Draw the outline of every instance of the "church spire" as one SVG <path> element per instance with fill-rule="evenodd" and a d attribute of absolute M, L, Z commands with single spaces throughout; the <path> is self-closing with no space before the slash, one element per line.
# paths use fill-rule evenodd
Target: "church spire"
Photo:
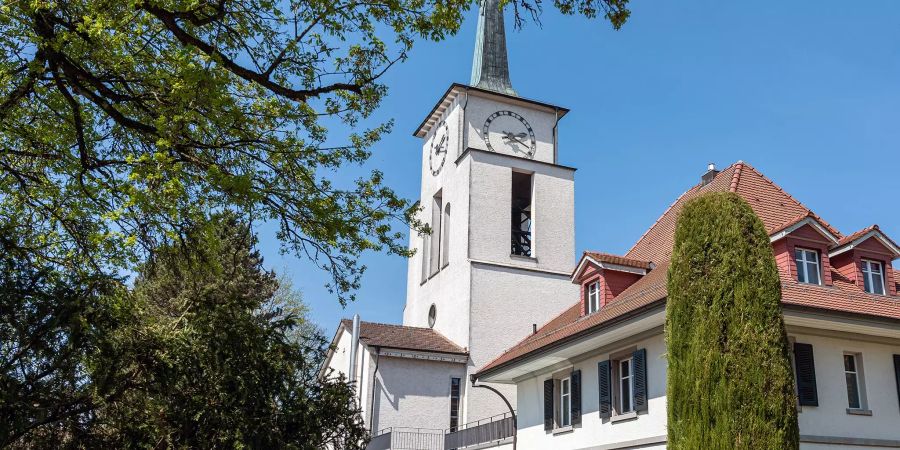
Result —
<path fill-rule="evenodd" d="M 517 95 L 511 84 L 509 73 L 503 12 L 500 8 L 500 0 L 480 0 L 479 14 L 471 80 L 470 84 L 476 87 L 509 95 Z"/>

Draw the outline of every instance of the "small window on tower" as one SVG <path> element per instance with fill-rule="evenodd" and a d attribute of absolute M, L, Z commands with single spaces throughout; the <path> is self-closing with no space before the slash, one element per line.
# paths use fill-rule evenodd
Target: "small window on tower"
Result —
<path fill-rule="evenodd" d="M 524 173 L 512 171 L 511 222 L 511 254 L 515 255 L 528 257 L 532 256 L 532 214 L 533 210 L 532 205 L 532 174 Z"/>
<path fill-rule="evenodd" d="M 429 261 L 430 275 L 436 274 L 440 269 L 440 259 L 441 247 L 442 217 L 443 207 L 442 192 L 440 191 L 433 196 L 432 209 L 432 220 L 431 225 L 432 229 L 432 233 L 430 237 L 430 257 Z"/>

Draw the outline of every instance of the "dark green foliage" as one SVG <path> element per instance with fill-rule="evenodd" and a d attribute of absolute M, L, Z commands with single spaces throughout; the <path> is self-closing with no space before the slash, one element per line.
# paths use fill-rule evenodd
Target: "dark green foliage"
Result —
<path fill-rule="evenodd" d="M 666 335 L 668 354 L 668 446 L 673 449 L 798 449 L 797 403 L 788 345 L 780 305 L 781 294 L 779 277 L 769 239 L 763 224 L 744 200 L 732 193 L 710 193 L 688 202 L 681 213 L 676 229 L 674 249 L 668 275 Z"/>
<path fill-rule="evenodd" d="M 317 375 L 327 342 L 303 317 L 305 309 L 297 293 L 281 286 L 273 273 L 264 270 L 251 230 L 229 214 L 187 232 L 181 246 L 156 249 L 153 260 L 143 265 L 131 291 L 110 279 L 87 280 L 66 275 L 53 268 L 33 268 L 26 259 L 0 256 L 3 312 L 1 327 L 4 370 L 0 395 L 0 443 L 19 448 L 293 448 L 301 449 L 358 448 L 367 438 L 358 409 L 352 405 L 353 389 L 343 380 L 318 381 Z"/>
<path fill-rule="evenodd" d="M 138 342 L 132 362 L 140 368 L 135 376 L 137 387 L 99 413 L 95 439 L 108 447 L 135 445 L 151 447 L 196 448 L 226 447 L 277 448 L 354 448 L 366 439 L 360 414 L 352 405 L 352 388 L 344 382 L 318 382 L 317 373 L 325 344 L 319 335 L 303 335 L 293 332 L 303 325 L 303 317 L 297 316 L 295 298 L 278 295 L 279 286 L 274 274 L 262 269 L 262 260 L 255 247 L 256 240 L 248 228 L 228 215 L 188 234 L 185 247 L 166 247 L 157 252 L 153 261 L 143 266 L 133 293 L 140 308 L 138 325 L 130 338 Z"/>
<path fill-rule="evenodd" d="M 77 437 L 83 430 L 83 418 L 96 407 L 97 402 L 121 392 L 125 386 L 116 382 L 112 374 L 128 372 L 117 367 L 116 360 L 97 365 L 98 360 L 109 354 L 113 344 L 111 338 L 122 322 L 122 305 L 116 292 L 123 289 L 117 280 L 65 271 L 49 263 L 39 264 L 28 257 L 14 231 L 6 225 L 0 229 L 0 447 L 5 447 L 25 436 L 32 447 L 54 447 L 60 444 L 62 436 Z"/>

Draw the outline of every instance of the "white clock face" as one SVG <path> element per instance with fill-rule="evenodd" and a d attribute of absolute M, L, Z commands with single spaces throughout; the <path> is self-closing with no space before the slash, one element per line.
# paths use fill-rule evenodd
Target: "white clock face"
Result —
<path fill-rule="evenodd" d="M 431 149 L 429 153 L 429 164 L 432 174 L 435 176 L 439 174 L 446 160 L 449 146 L 449 128 L 446 122 L 442 121 L 437 127 L 431 143 Z"/>
<path fill-rule="evenodd" d="M 488 149 L 495 152 L 504 150 L 533 159 L 536 149 L 536 141 L 534 132 L 529 123 L 520 115 L 511 111 L 504 110 L 495 112 L 486 119 L 482 130 L 482 134 Z"/>

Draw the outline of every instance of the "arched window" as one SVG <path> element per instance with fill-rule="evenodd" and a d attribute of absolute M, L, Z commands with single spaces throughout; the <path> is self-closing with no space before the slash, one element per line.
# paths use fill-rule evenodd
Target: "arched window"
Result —
<path fill-rule="evenodd" d="M 441 264 L 442 268 L 449 264 L 450 227 L 450 204 L 448 203 L 445 207 L 442 223 L 443 229 L 441 237 L 442 237 Z"/>

